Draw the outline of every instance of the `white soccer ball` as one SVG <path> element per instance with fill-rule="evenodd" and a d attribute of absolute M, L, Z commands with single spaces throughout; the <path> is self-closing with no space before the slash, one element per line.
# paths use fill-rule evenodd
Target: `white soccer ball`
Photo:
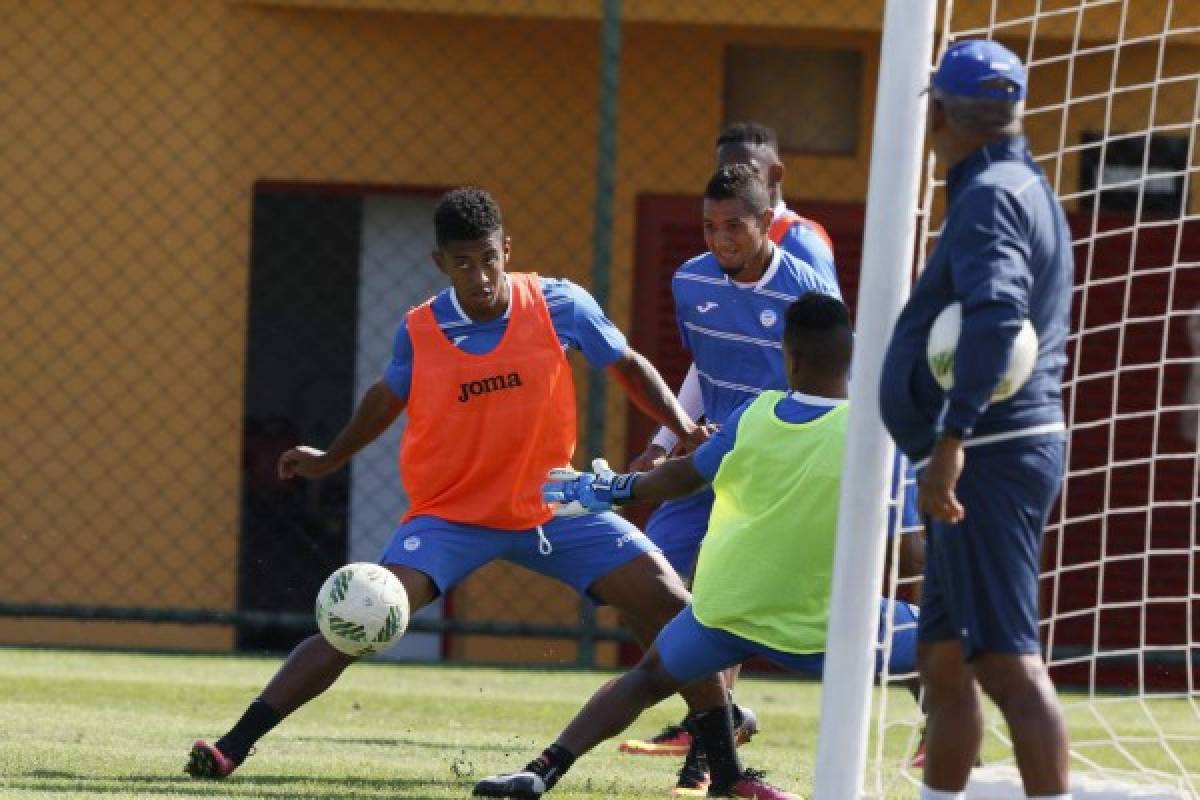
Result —
<path fill-rule="evenodd" d="M 409 620 L 410 610 L 407 594 L 402 583 L 390 570 L 373 563 L 353 563 L 342 567 L 331 574 L 317 594 L 315 609 L 317 624 L 325 639 L 339 651 L 352 656 L 363 656 L 386 650 L 404 634 Z"/>
<path fill-rule="evenodd" d="M 954 386 L 954 361 L 961 328 L 962 310 L 961 303 L 952 303 L 940 312 L 931 328 L 927 345 L 927 357 L 929 366 L 935 380 L 943 389 L 948 390 Z M 1036 363 L 1038 351 L 1037 333 L 1027 318 L 1016 338 L 1006 371 L 992 394 L 991 401 L 996 402 L 1006 400 L 1017 392 L 1029 378 Z"/>

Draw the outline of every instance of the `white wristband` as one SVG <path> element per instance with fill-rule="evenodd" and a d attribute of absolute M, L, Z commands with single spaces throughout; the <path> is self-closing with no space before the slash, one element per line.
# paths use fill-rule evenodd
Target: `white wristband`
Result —
<path fill-rule="evenodd" d="M 670 453 L 674 448 L 678 442 L 678 438 L 672 431 L 665 427 L 661 427 L 652 439 L 651 444 L 661 446 L 665 452 Z"/>

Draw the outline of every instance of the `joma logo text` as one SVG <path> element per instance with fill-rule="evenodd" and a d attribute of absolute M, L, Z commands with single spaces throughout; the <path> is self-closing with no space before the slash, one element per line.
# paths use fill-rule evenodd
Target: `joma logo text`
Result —
<path fill-rule="evenodd" d="M 497 391 L 516 388 L 523 385 L 518 372 L 512 372 L 505 375 L 497 375 L 483 379 L 460 384 L 460 394 L 457 401 L 464 403 L 473 397 Z"/>

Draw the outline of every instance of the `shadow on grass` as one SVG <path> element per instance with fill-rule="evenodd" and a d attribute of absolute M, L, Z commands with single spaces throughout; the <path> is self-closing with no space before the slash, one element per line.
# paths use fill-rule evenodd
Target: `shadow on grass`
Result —
<path fill-rule="evenodd" d="M 470 791 L 471 782 L 455 778 L 421 778 L 375 779 L 302 775 L 248 775 L 231 778 L 225 781 L 198 781 L 184 775 L 128 775 L 94 776 L 54 770 L 36 770 L 0 780 L 0 787 L 23 791 L 61 794 L 67 790 L 85 796 L 99 796 L 107 794 L 168 794 L 178 796 L 276 797 L 317 798 L 332 800 L 350 800 L 363 797 L 365 792 L 386 793 L 390 797 L 418 800 L 445 798 L 447 791 L 463 795 Z"/>
<path fill-rule="evenodd" d="M 465 751 L 491 751 L 509 754 L 523 755 L 525 750 L 537 747 L 533 744 L 515 740 L 508 743 L 461 743 L 428 741 L 408 738 L 364 738 L 329 736 L 314 737 L 302 736 L 291 736 L 286 739 L 295 742 L 328 744 L 333 743 L 387 747 L 409 747 L 442 750 L 458 752 Z"/>

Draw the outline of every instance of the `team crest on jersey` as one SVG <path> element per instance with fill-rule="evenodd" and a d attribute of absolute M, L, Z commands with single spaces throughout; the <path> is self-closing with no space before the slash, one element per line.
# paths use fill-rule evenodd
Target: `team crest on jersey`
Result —
<path fill-rule="evenodd" d="M 761 312 L 759 316 L 760 321 L 763 327 L 770 328 L 774 326 L 777 321 L 777 315 L 772 309 L 766 309 Z"/>

